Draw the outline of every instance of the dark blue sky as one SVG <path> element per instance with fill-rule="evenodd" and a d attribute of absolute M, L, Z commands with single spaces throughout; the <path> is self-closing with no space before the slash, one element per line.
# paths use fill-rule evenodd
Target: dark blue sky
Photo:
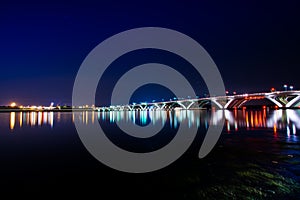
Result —
<path fill-rule="evenodd" d="M 185 33 L 200 43 L 209 53 L 216 63 L 223 77 L 226 87 L 229 91 L 248 92 L 269 90 L 270 86 L 281 89 L 283 84 L 293 84 L 296 88 L 300 88 L 300 81 L 298 73 L 300 64 L 300 21 L 299 6 L 296 1 L 290 1 L 279 3 L 269 3 L 257 1 L 232 3 L 225 1 L 216 2 L 208 1 L 118 1 L 92 2 L 86 1 L 82 3 L 66 2 L 36 3 L 0 3 L 0 65 L 1 69 L 0 78 L 0 105 L 15 101 L 22 104 L 48 104 L 52 101 L 61 104 L 70 104 L 73 82 L 80 65 L 88 53 L 103 40 L 117 33 L 128 29 L 147 26 L 154 26 L 170 28 Z M 206 89 L 199 88 L 199 94 L 204 93 Z M 112 74 L 107 76 L 112 79 L 116 76 Z M 101 103 L 101 93 L 98 98 Z"/>

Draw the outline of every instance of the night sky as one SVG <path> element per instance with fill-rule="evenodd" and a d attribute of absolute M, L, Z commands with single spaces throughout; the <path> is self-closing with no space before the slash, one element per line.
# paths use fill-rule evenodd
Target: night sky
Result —
<path fill-rule="evenodd" d="M 174 0 L 170 1 L 115 1 L 75 3 L 71 1 L 67 3 L 58 2 L 44 3 L 6 3 L 0 2 L 0 64 L 1 68 L 0 79 L 0 105 L 6 105 L 13 101 L 25 105 L 41 104 L 48 105 L 52 100 L 56 104 L 71 104 L 72 88 L 76 74 L 83 60 L 94 47 L 107 38 L 117 33 L 133 28 L 151 26 L 170 28 L 181 32 L 191 37 L 201 44 L 209 53 L 219 68 L 227 90 L 240 93 L 249 92 L 269 91 L 272 86 L 279 90 L 283 89 L 283 84 L 293 85 L 295 89 L 300 89 L 299 69 L 300 65 L 300 8 L 295 1 L 288 1 L 265 3 L 259 1 L 228 3 L 228 1 L 213 2 L 209 1 L 191 1 Z M 131 54 L 127 59 L 123 58 L 125 63 L 135 62 L 142 63 L 152 59 L 160 60 L 157 53 L 149 52 L 149 56 L 144 52 L 136 52 L 136 60 Z M 119 70 L 114 70 L 104 78 L 104 85 L 120 76 L 116 71 L 122 71 L 122 67 L 128 65 L 118 61 L 120 65 L 114 64 Z M 164 93 L 149 87 L 145 87 L 149 99 L 162 98 Z M 106 104 L 109 91 L 98 91 L 96 100 L 98 104 Z M 201 97 L 206 91 L 200 79 L 198 92 Z M 172 63 L 172 58 L 170 54 L 168 63 Z M 169 94 L 165 93 L 167 99 Z"/>

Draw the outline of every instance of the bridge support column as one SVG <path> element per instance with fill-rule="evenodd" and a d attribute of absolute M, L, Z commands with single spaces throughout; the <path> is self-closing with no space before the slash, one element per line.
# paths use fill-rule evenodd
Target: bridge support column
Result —
<path fill-rule="evenodd" d="M 181 106 L 183 109 L 187 109 L 187 107 L 183 104 L 181 102 L 177 102 L 177 104 Z"/>
<path fill-rule="evenodd" d="M 271 101 L 275 104 L 280 108 L 284 107 L 283 106 L 282 104 L 272 97 L 267 96 L 266 98 Z"/>
<path fill-rule="evenodd" d="M 211 99 L 212 103 L 216 105 L 219 109 L 223 109 L 223 107 L 220 103 L 215 100 L 217 99 L 212 99 L 212 101 Z"/>
<path fill-rule="evenodd" d="M 162 110 L 165 106 L 166 104 L 165 103 L 161 104 L 155 103 L 153 104 L 157 109 Z"/>
<path fill-rule="evenodd" d="M 128 105 L 126 106 L 131 112 L 133 110 L 133 106 Z"/>
<path fill-rule="evenodd" d="M 180 101 L 177 101 L 176 103 L 182 107 L 184 109 L 190 109 L 190 107 L 196 102 L 194 101 L 187 101 L 187 103 L 190 103 L 186 105 L 182 103 L 184 102 Z"/>
<path fill-rule="evenodd" d="M 229 101 L 225 104 L 224 109 L 227 109 L 229 106 L 234 100 L 235 99 L 229 99 Z"/>
<path fill-rule="evenodd" d="M 191 109 L 190 108 L 195 102 L 196 101 L 192 101 L 187 107 L 187 109 Z"/>
<path fill-rule="evenodd" d="M 300 100 L 300 95 L 294 98 L 286 104 L 286 107 L 289 108 L 295 103 Z"/>

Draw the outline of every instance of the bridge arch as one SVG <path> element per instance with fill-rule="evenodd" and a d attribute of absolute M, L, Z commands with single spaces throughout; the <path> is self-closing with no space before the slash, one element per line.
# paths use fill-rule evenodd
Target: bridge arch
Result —
<path fill-rule="evenodd" d="M 264 106 L 273 107 L 278 106 L 282 107 L 282 105 L 273 101 L 266 97 L 254 97 L 250 98 L 241 98 L 235 99 L 230 101 L 226 108 L 230 109 L 237 108 L 241 108 L 245 106 L 246 107 L 260 107 Z"/>

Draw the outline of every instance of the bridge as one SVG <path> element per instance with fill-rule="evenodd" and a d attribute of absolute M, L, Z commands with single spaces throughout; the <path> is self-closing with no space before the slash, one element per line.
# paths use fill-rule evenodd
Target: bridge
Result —
<path fill-rule="evenodd" d="M 202 109 L 210 107 L 214 107 L 218 109 L 239 109 L 250 105 L 255 106 L 268 106 L 278 108 L 300 108 L 300 90 L 295 90 L 293 91 L 280 91 L 260 93 L 246 94 L 242 94 L 227 96 L 221 96 L 202 98 L 185 99 L 181 99 L 159 102 L 145 103 L 122 105 L 112 105 L 108 107 L 96 107 L 95 109 L 99 111 L 112 111 L 151 110 L 166 110 L 181 109 L 185 110 L 192 109 Z"/>

